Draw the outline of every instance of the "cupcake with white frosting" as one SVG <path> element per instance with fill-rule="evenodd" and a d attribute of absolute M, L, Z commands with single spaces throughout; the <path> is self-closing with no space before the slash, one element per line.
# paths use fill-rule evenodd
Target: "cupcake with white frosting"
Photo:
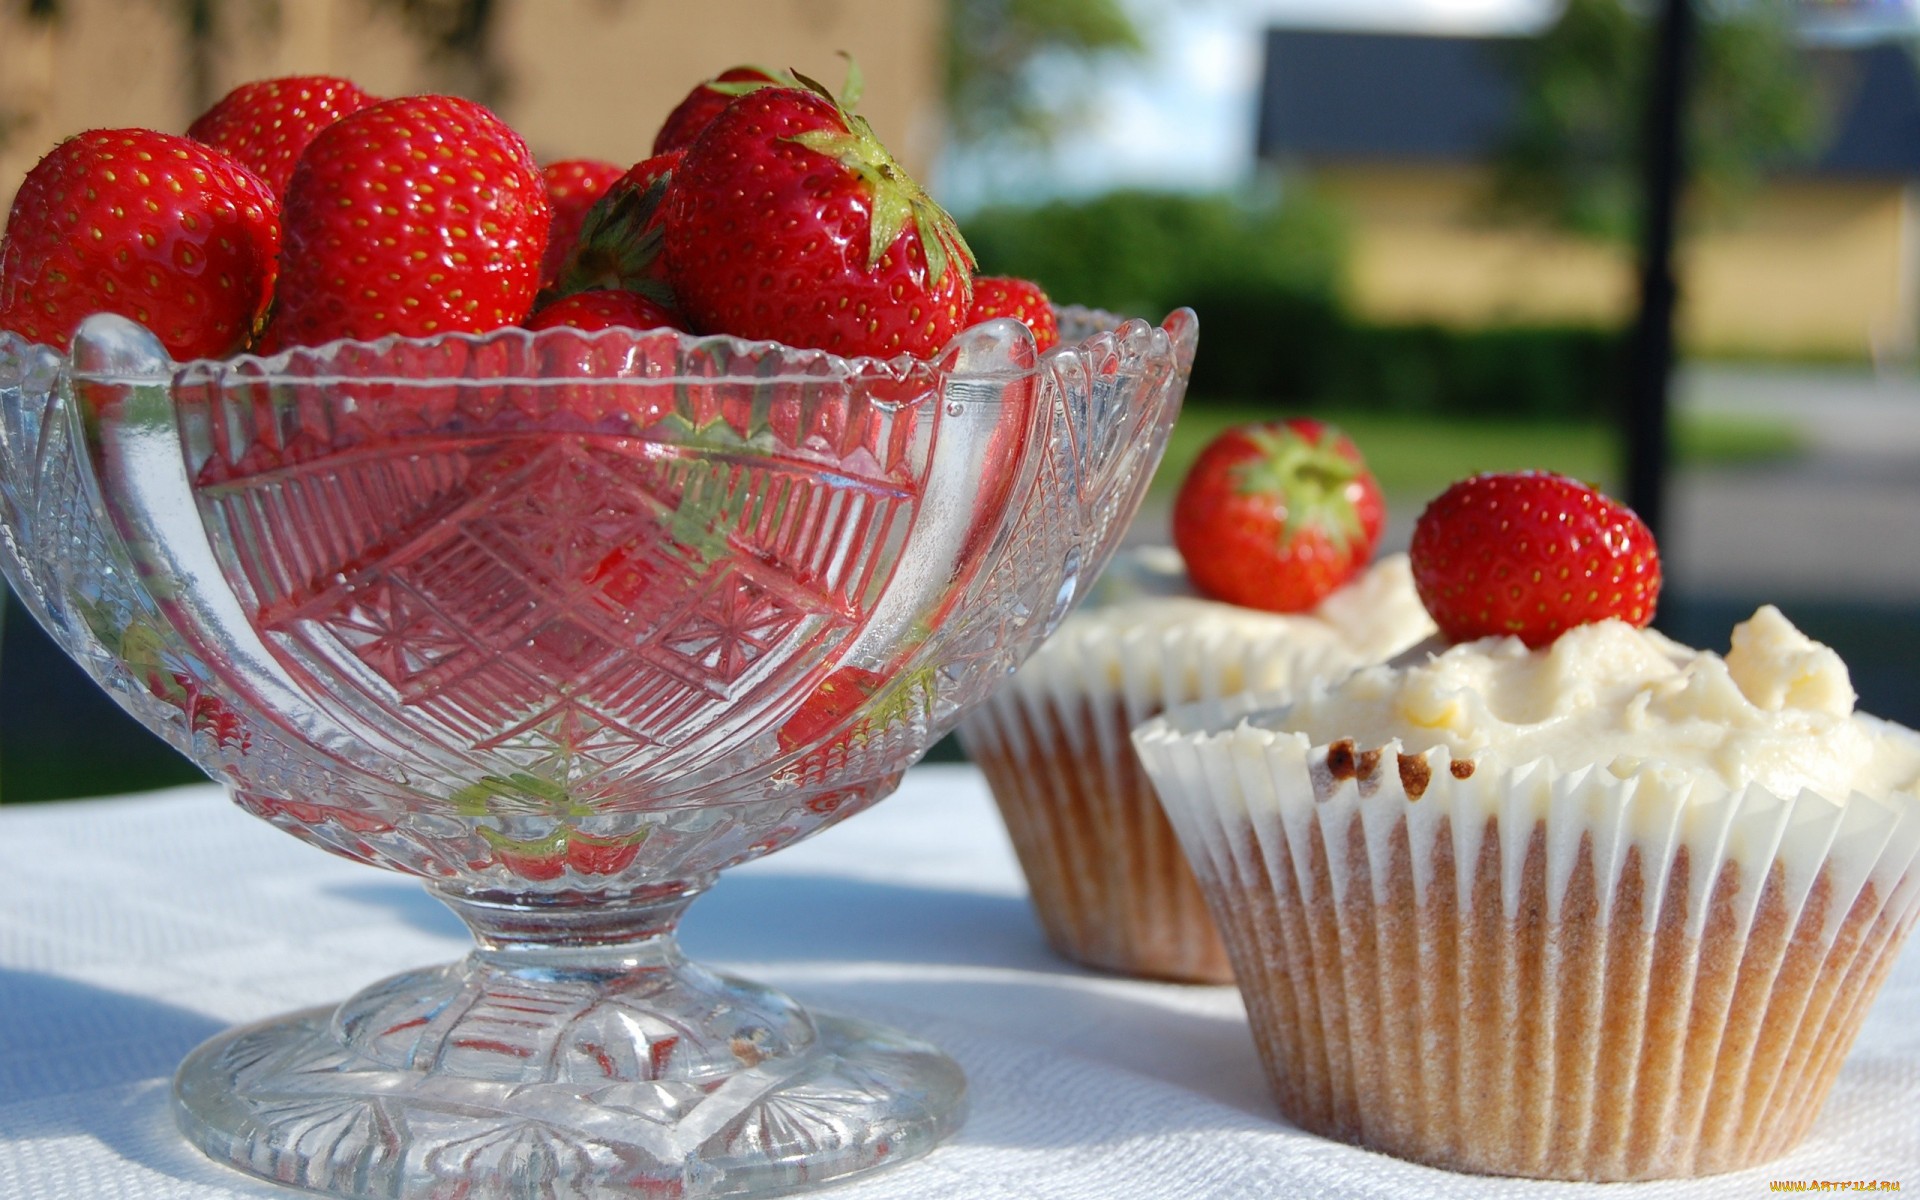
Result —
<path fill-rule="evenodd" d="M 1920 735 L 1860 713 L 1841 660 L 1766 606 L 1735 630 L 1725 656 L 1688 649 L 1634 623 L 1582 613 L 1553 633 L 1479 637 L 1313 687 L 1282 708 L 1255 711 L 1251 702 L 1194 705 L 1147 725 L 1135 740 L 1225 934 L 1269 1081 L 1283 1114 L 1306 1129 L 1410 1159 L 1473 1172 L 1603 1181 L 1688 1176 L 1746 1167 L 1783 1153 L 1805 1134 L 1920 906 Z M 1577 578 L 1568 595 L 1603 594 L 1629 576 L 1602 545 L 1595 587 Z M 1456 602 L 1427 579 L 1420 590 L 1457 638 Z M 1510 503 L 1500 554 L 1531 534 Z M 1482 561 L 1479 582 L 1504 595 L 1510 584 Z M 1605 534 L 1561 548 L 1581 564 Z M 1416 532 L 1415 576 L 1433 573 Z"/>
<path fill-rule="evenodd" d="M 1024 872 L 1042 929 L 1056 952 L 1083 965 L 1129 975 L 1193 982 L 1228 982 L 1233 970 L 1189 865 L 1128 740 L 1131 728 L 1173 706 L 1253 691 L 1275 699 L 1304 684 L 1383 660 L 1432 633 L 1433 625 L 1418 600 L 1405 554 L 1367 564 L 1378 529 L 1377 496 L 1373 528 L 1329 593 L 1323 586 L 1302 611 L 1276 612 L 1199 595 L 1181 555 L 1169 547 L 1135 549 L 1109 567 L 1086 606 L 1073 615 L 993 698 L 969 713 L 960 730 L 962 742 L 989 782 Z M 1346 440 L 1321 426 L 1299 421 L 1257 444 L 1268 458 L 1299 451 L 1299 438 Z M 1278 528 L 1253 535 L 1280 542 Z M 1242 572 L 1258 586 L 1259 571 Z"/>

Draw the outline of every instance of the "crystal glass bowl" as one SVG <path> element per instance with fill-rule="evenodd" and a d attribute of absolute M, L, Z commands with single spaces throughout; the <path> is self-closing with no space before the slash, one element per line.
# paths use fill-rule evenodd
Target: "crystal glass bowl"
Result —
<path fill-rule="evenodd" d="M 224 1033 L 191 1055 L 175 1079 L 176 1116 L 188 1137 L 212 1156 L 273 1180 L 348 1196 L 713 1195 L 773 1192 L 823 1183 L 923 1153 L 961 1121 L 966 1087 L 957 1065 L 930 1045 L 859 1021 L 810 1014 L 783 994 L 688 963 L 673 938 L 680 913 L 724 868 L 772 851 L 867 807 L 1051 631 L 1109 557 L 1143 494 L 1177 412 L 1198 333 L 1187 309 L 1158 326 L 1068 309 L 1063 346 L 1041 357 L 1024 325 L 1000 320 L 965 331 L 935 362 L 857 360 L 730 338 L 572 329 L 343 344 L 260 359 L 175 364 L 141 326 L 107 315 L 84 323 L 68 357 L 0 333 L 0 566 L 38 620 L 122 705 L 227 786 L 240 807 L 327 851 L 418 877 L 469 925 L 478 945 L 465 960 L 386 979 L 343 1003 Z"/>

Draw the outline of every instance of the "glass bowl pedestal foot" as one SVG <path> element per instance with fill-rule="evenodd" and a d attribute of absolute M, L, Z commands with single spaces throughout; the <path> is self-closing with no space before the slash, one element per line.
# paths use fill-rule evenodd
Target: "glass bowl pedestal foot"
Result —
<path fill-rule="evenodd" d="M 384 979 L 331 1010 L 315 1008 L 224 1033 L 194 1051 L 175 1078 L 175 1116 L 188 1139 L 217 1160 L 278 1182 L 350 1197 L 592 1197 L 765 1195 L 814 1186 L 917 1157 L 957 1129 L 965 1113 L 965 1081 L 958 1064 L 927 1043 L 861 1021 L 811 1014 L 777 991 L 701 968 L 680 953 L 673 928 L 698 885 L 621 903 L 562 909 L 527 898 L 432 890 L 469 924 L 479 947 L 461 962 Z"/>

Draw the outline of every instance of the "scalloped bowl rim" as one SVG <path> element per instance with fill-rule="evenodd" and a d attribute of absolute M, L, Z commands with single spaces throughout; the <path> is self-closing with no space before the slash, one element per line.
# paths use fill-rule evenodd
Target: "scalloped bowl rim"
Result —
<path fill-rule="evenodd" d="M 443 386 L 451 382 L 510 383 L 537 386 L 645 385 L 751 383 L 800 378 L 829 381 L 862 377 L 904 379 L 923 371 L 945 379 L 1011 381 L 1038 376 L 1046 360 L 1073 353 L 1095 337 L 1118 334 L 1132 326 L 1173 335 L 1166 323 L 1183 308 L 1176 308 L 1159 322 L 1081 305 L 1055 305 L 1056 314 L 1093 326 L 1094 332 L 1080 342 L 1061 341 L 1043 353 L 1036 352 L 1033 364 L 986 371 L 956 371 L 940 366 L 972 332 L 1001 325 L 1014 338 L 1033 344 L 1032 329 L 1014 318 L 1002 317 L 963 328 L 932 358 L 924 359 L 905 353 L 886 359 L 870 356 L 843 356 L 830 351 L 724 334 L 694 334 L 665 327 L 645 331 L 619 327 L 587 332 L 562 326 L 536 332 L 512 325 L 479 333 L 452 331 L 419 338 L 394 334 L 371 340 L 342 339 L 312 347 L 292 347 L 270 356 L 243 354 L 222 358 L 171 360 L 167 377 L 177 379 L 201 373 L 238 377 L 253 382 L 295 381 L 308 385 Z M 550 342 L 594 343 L 638 336 L 673 337 L 686 353 L 721 347 L 737 357 L 784 355 L 797 365 L 824 364 L 824 370 L 771 375 L 520 376 L 401 376 L 358 374 L 293 374 L 284 369 L 292 359 L 330 357 L 357 350 L 384 355 L 403 345 L 427 349 L 456 344 L 480 347 L 516 340 L 530 343 L 551 334 Z M 0 344 L 8 342 L 47 352 L 60 367 L 71 363 L 71 353 L 0 329 Z M 76 377 L 102 382 L 147 382 L 158 376 L 74 370 Z"/>

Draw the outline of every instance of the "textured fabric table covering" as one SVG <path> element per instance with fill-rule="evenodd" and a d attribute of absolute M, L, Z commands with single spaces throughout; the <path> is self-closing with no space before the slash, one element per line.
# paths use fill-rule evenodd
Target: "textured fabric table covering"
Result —
<path fill-rule="evenodd" d="M 1683 1184 L 1562 1185 L 1450 1175 L 1327 1142 L 1281 1124 L 1268 1100 L 1235 990 L 1128 982 L 1080 971 L 1045 949 L 997 815 L 970 767 L 916 767 L 897 796 L 815 839 L 729 873 L 689 912 L 682 941 L 693 956 L 787 990 L 814 1007 L 880 1019 L 938 1042 L 967 1068 L 973 1107 L 963 1132 L 926 1159 L 827 1192 L 838 1200 L 1336 1197 L 1761 1197 L 1775 1180 L 1897 1180 L 1920 1192 L 1920 952 L 1910 946 L 1883 992 L 1810 1140 L 1788 1158 L 1753 1171 Z M 313 850 L 231 807 L 208 785 L 138 797 L 0 809 L 0 1196 L 149 1199 L 296 1195 L 207 1162 L 173 1131 L 168 1080 L 181 1056 L 224 1026 L 337 999 L 387 974 L 461 955 L 466 931 L 413 882 Z"/>

